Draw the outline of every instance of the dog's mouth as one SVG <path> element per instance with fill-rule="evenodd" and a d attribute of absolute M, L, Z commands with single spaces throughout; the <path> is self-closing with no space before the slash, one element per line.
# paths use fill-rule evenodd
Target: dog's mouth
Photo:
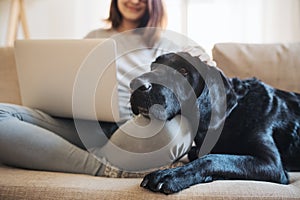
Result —
<path fill-rule="evenodd" d="M 143 107 L 145 106 L 135 106 L 137 107 L 133 108 L 134 112 L 135 115 L 139 115 L 139 114 L 147 118 L 151 118 L 153 117 L 160 120 L 167 120 L 169 117 L 164 106 L 158 104 L 154 104 L 154 105 Z"/>
<path fill-rule="evenodd" d="M 145 107 L 138 106 L 137 109 L 138 109 L 138 113 L 144 116 L 145 117 L 149 118 L 150 117 L 149 110 L 148 108 L 143 108 Z"/>

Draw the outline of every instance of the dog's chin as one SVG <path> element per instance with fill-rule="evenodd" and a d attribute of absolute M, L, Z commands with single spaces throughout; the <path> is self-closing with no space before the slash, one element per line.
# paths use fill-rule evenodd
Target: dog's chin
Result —
<path fill-rule="evenodd" d="M 162 121 L 168 120 L 171 116 L 168 114 L 166 109 L 162 106 L 158 104 L 154 104 L 156 105 L 151 106 L 149 110 L 150 118 L 153 117 L 159 120 L 164 120 Z"/>

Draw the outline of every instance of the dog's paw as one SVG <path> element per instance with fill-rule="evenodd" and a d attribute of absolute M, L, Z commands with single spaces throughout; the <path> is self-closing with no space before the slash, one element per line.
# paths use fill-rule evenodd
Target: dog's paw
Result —
<path fill-rule="evenodd" d="M 160 192 L 166 194 L 170 194 L 178 192 L 186 188 L 186 187 L 182 182 L 183 177 L 178 177 L 177 173 L 173 171 L 175 170 L 173 169 L 165 169 L 167 170 L 156 171 L 146 175 L 140 185 L 142 187 L 150 190 L 154 192 Z"/>
<path fill-rule="evenodd" d="M 171 194 L 179 192 L 193 185 L 200 183 L 206 183 L 211 182 L 214 180 L 212 176 L 207 175 L 203 175 L 203 173 L 199 172 L 202 170 L 198 170 L 194 171 L 193 169 L 183 166 L 181 167 L 173 168 L 169 169 L 161 170 L 153 172 L 145 176 L 143 180 L 140 185 L 142 187 L 150 190 L 154 192 L 160 192 L 166 194 Z"/>
<path fill-rule="evenodd" d="M 180 168 L 175 168 L 158 171 L 153 172 L 145 176 L 143 180 L 140 185 L 142 187 L 150 190 L 154 192 L 160 192 L 166 194 L 171 194 L 179 192 L 193 185 L 200 183 L 205 183 L 213 181 L 213 179 L 211 176 L 207 176 L 203 177 L 198 173 L 193 173 L 192 171 L 188 171 L 185 167 L 178 167 Z"/>

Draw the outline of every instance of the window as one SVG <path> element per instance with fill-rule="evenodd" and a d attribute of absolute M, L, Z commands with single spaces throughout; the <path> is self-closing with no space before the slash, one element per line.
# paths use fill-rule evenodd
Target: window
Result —
<path fill-rule="evenodd" d="M 244 42 L 255 43 L 278 42 L 291 42 L 300 41 L 300 0 L 166 0 L 169 17 L 169 24 L 167 28 L 184 34 L 202 46 L 209 52 L 215 43 L 220 42 Z"/>

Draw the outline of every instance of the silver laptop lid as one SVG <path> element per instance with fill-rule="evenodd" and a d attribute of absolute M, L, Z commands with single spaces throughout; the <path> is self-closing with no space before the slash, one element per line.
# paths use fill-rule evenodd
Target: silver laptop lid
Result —
<path fill-rule="evenodd" d="M 118 89 L 115 60 L 116 56 L 116 47 L 115 42 L 111 39 L 84 39 L 80 40 L 17 40 L 15 43 L 15 54 L 21 94 L 22 104 L 29 107 L 41 110 L 53 116 L 86 119 L 115 122 L 119 121 Z"/>

